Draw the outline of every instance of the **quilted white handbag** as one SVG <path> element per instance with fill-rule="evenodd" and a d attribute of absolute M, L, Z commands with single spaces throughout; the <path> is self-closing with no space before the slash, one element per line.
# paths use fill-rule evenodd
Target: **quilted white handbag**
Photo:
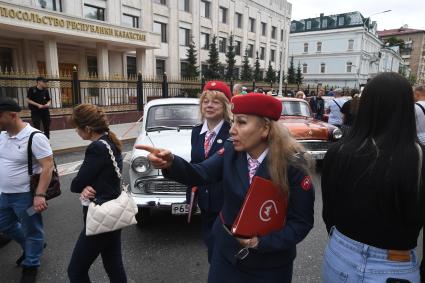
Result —
<path fill-rule="evenodd" d="M 86 236 L 94 235 L 117 230 L 124 228 L 131 225 L 136 224 L 135 216 L 138 212 L 138 208 L 134 200 L 130 197 L 127 188 L 129 186 L 122 186 L 122 191 L 119 197 L 104 203 L 102 205 L 98 205 L 93 202 L 90 203 L 88 210 L 86 221 Z M 122 177 L 114 156 L 113 152 L 109 144 L 103 140 L 99 140 L 104 143 L 108 150 L 116 172 L 120 180 Z"/>

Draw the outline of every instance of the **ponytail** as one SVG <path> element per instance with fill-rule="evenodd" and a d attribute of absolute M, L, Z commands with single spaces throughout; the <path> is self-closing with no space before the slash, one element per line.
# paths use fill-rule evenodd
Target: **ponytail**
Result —
<path fill-rule="evenodd" d="M 108 129 L 107 132 L 110 139 L 120 153 L 122 152 L 122 143 L 120 139 L 118 138 L 116 134 Z"/>

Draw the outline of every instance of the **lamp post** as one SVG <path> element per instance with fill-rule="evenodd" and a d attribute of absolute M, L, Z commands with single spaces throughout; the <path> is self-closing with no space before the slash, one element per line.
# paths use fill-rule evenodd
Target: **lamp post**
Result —
<path fill-rule="evenodd" d="M 363 27 L 365 27 L 366 22 L 369 23 L 370 19 L 370 17 L 375 15 L 391 12 L 392 10 L 390 9 L 388 10 L 383 11 L 375 13 L 374 13 L 365 18 L 364 22 L 363 23 Z M 369 32 L 369 25 L 368 23 L 367 29 Z"/>

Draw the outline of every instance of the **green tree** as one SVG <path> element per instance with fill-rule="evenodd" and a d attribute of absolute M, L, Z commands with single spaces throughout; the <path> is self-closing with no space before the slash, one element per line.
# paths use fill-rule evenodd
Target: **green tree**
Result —
<path fill-rule="evenodd" d="M 194 78 L 199 76 L 199 70 L 197 64 L 197 51 L 196 51 L 194 42 L 192 37 L 192 39 L 186 54 L 188 63 L 187 72 L 186 76 L 190 78 Z"/>
<path fill-rule="evenodd" d="M 262 72 L 260 68 L 260 64 L 259 60 L 258 51 L 256 53 L 256 58 L 254 66 L 254 77 L 255 81 L 262 81 L 263 79 Z"/>
<path fill-rule="evenodd" d="M 303 79 L 301 67 L 300 63 L 299 61 L 296 73 L 295 82 L 296 80 L 297 85 L 301 85 L 303 81 Z"/>
<path fill-rule="evenodd" d="M 391 37 L 386 40 L 385 39 L 385 43 L 388 43 L 388 46 L 400 46 L 400 50 L 404 48 L 404 40 L 398 38 L 394 36 Z"/>
<path fill-rule="evenodd" d="M 217 42 L 216 44 L 217 37 L 214 35 L 211 42 L 209 50 L 209 57 L 207 61 L 208 65 L 208 69 L 206 77 L 208 79 L 220 79 L 220 75 L 221 65 L 219 61 L 219 55 L 217 47 Z"/>
<path fill-rule="evenodd" d="M 226 54 L 226 61 L 227 65 L 226 68 L 225 77 L 227 80 L 231 80 L 233 77 L 234 79 L 235 67 L 236 62 L 235 57 L 235 52 L 233 42 L 233 35 L 231 34 L 229 38 L 229 45 Z"/>
<path fill-rule="evenodd" d="M 269 65 L 267 70 L 266 75 L 265 81 L 269 83 L 273 83 L 276 82 L 276 72 L 273 68 L 270 61 L 269 60 Z"/>
<path fill-rule="evenodd" d="M 241 76 L 241 80 L 244 81 L 248 81 L 252 80 L 252 72 L 251 67 L 249 64 L 248 50 L 246 48 L 245 52 L 245 56 L 244 54 L 242 69 Z"/>
<path fill-rule="evenodd" d="M 294 61 L 294 59 L 292 55 L 290 61 L 290 67 L 289 65 L 287 79 L 289 84 L 293 84 L 296 83 L 296 80 L 294 64 L 293 59 Z"/>

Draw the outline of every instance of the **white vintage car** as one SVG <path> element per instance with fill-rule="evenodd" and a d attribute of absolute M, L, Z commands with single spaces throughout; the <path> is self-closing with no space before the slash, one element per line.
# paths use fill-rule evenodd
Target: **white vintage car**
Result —
<path fill-rule="evenodd" d="M 145 105 L 143 120 L 139 135 L 135 144 L 142 144 L 171 150 L 174 154 L 178 155 L 188 161 L 190 161 L 191 146 L 191 132 L 194 125 L 200 123 L 199 108 L 199 100 L 192 98 L 168 98 L 152 100 Z M 177 182 L 164 178 L 161 171 L 153 168 L 147 159 L 147 152 L 134 148 L 131 157 L 131 168 L 129 174 L 131 191 L 131 195 L 139 207 L 139 212 L 136 218 L 140 226 L 149 221 L 150 213 L 152 209 L 167 209 L 173 214 L 188 214 L 188 208 L 186 204 L 186 186 Z"/>

